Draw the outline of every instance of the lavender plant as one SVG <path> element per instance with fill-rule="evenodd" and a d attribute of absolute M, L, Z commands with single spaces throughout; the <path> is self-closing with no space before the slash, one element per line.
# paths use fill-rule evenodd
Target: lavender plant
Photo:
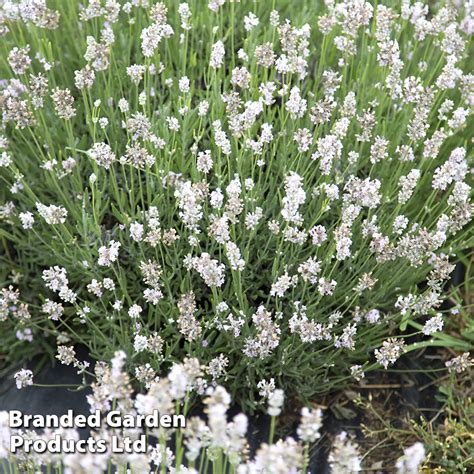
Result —
<path fill-rule="evenodd" d="M 468 70 L 471 45 L 473 2 L 370 2 L 359 0 L 316 2 L 246 2 L 204 1 L 174 2 L 95 0 L 87 1 L 4 1 L 0 10 L 1 132 L 0 178 L 2 255 L 0 310 L 0 349 L 10 365 L 47 351 L 67 358 L 74 345 L 84 345 L 95 360 L 109 360 L 119 348 L 126 354 L 126 369 L 137 386 L 148 387 L 162 373 L 187 357 L 198 359 L 206 374 L 196 391 L 202 395 L 209 385 L 224 384 L 237 401 L 252 411 L 262 402 L 261 394 L 272 384 L 303 400 L 361 380 L 368 371 L 393 364 L 405 352 L 428 345 L 447 345 L 464 353 L 471 348 L 442 335 L 443 323 L 456 309 L 442 309 L 446 286 L 460 253 L 472 245 L 470 156 L 474 75 Z"/>
<path fill-rule="evenodd" d="M 251 457 L 247 439 L 248 419 L 242 412 L 229 419 L 228 412 L 232 396 L 221 386 L 209 387 L 202 403 L 206 406 L 207 420 L 195 416 L 188 418 L 186 427 L 173 430 L 158 427 L 104 426 L 91 432 L 89 451 L 72 447 L 81 444 L 78 430 L 70 428 L 47 429 L 40 433 L 32 429 L 22 433 L 24 444 L 13 456 L 9 454 L 10 437 L 18 434 L 19 430 L 11 429 L 8 424 L 8 412 L 0 412 L 0 462 L 7 462 L 11 472 L 34 473 L 46 465 L 49 472 L 71 474 L 100 474 L 114 470 L 117 474 L 138 473 L 170 473 L 193 474 L 204 473 L 273 474 L 308 473 L 309 447 L 321 436 L 322 414 L 320 409 L 303 408 L 296 438 L 290 437 L 274 441 L 274 432 L 270 431 L 269 442 L 263 443 Z M 204 374 L 204 369 L 195 358 L 186 359 L 182 364 L 175 364 L 167 376 L 152 382 L 146 392 L 133 398 L 130 377 L 124 368 L 126 357 L 124 351 L 117 351 L 109 364 L 99 361 L 95 367 L 96 380 L 92 385 L 92 393 L 87 398 L 92 413 L 98 412 L 104 415 L 112 409 L 131 415 L 149 415 L 155 411 L 171 415 L 182 411 L 187 416 L 191 397 Z M 342 432 L 335 438 L 329 459 L 332 474 L 350 474 L 362 471 L 359 448 L 346 432 Z M 416 474 L 425 456 L 425 449 L 420 442 L 406 449 L 396 465 L 397 474 Z M 111 449 L 113 438 L 140 440 L 145 433 L 147 442 L 145 451 L 119 453 Z M 282 389 L 268 391 L 268 412 L 274 424 L 281 411 L 284 399 Z M 62 453 L 36 452 L 30 447 L 33 443 L 45 445 L 59 439 L 65 447 Z M 82 364 L 75 356 L 70 354 L 67 359 L 61 358 L 63 363 Z"/>

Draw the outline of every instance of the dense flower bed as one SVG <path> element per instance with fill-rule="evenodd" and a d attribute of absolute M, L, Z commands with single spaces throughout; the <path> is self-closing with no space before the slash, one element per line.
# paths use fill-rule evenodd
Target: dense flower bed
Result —
<path fill-rule="evenodd" d="M 362 380 L 367 372 L 394 364 L 402 354 L 422 346 L 440 344 L 445 318 L 455 318 L 461 303 L 446 305 L 446 286 L 460 254 L 473 243 L 468 225 L 472 215 L 469 159 L 474 95 L 474 77 L 468 69 L 472 30 L 472 2 L 413 3 L 408 0 L 378 4 L 360 0 L 292 3 L 286 1 L 233 3 L 222 0 L 178 2 L 94 0 L 88 1 L 4 1 L 0 11 L 1 44 L 0 231 L 4 253 L 0 270 L 0 349 L 11 366 L 46 351 L 86 375 L 92 368 L 75 358 L 75 347 L 84 345 L 95 360 L 109 360 L 120 349 L 135 390 L 144 391 L 186 357 L 198 360 L 201 370 L 193 380 L 193 391 L 199 395 L 221 383 L 246 410 L 258 410 L 277 389 L 302 402 Z M 472 364 L 467 353 L 450 361 L 450 370 L 459 370 Z M 15 377 L 20 387 L 33 381 L 25 369 Z"/>

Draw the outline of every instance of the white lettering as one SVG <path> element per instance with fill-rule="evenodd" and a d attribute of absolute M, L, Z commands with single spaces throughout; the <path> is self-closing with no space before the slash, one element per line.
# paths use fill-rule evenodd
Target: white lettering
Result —
<path fill-rule="evenodd" d="M 21 411 L 17 410 L 11 410 L 9 413 L 9 426 L 12 428 L 17 428 L 22 427 L 23 421 L 23 416 Z"/>
<path fill-rule="evenodd" d="M 17 448 L 18 448 L 24 445 L 24 440 L 22 436 L 16 435 L 12 435 L 10 438 L 10 452 L 12 453 L 16 453 Z"/>

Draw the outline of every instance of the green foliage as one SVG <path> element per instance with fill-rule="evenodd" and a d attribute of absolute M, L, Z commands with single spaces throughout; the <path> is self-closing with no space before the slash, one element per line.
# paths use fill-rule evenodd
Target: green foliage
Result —
<path fill-rule="evenodd" d="M 379 367 L 372 354 L 389 337 L 402 339 L 420 334 L 426 319 L 438 313 L 439 302 L 403 312 L 396 304 L 398 297 L 412 295 L 419 301 L 429 297 L 433 254 L 448 255 L 453 264 L 472 243 L 472 227 L 465 225 L 450 233 L 439 246 L 428 244 L 420 254 L 420 262 L 411 262 L 405 255 L 417 245 L 418 230 L 425 229 L 432 238 L 443 215 L 456 219 L 448 202 L 454 183 L 443 190 L 432 188 L 433 175 L 457 147 L 470 147 L 470 117 L 465 128 L 453 129 L 437 112 L 447 98 L 453 101 L 454 110 L 464 106 L 466 99 L 461 87 L 442 88 L 435 85 L 449 56 L 440 45 L 444 32 L 416 40 L 416 25 L 399 18 L 388 36 L 398 42 L 403 63 L 399 84 L 411 76 L 418 77 L 422 92 L 417 102 L 395 97 L 385 83 L 392 67 L 380 65 L 375 18 L 357 30 L 354 55 L 337 49 L 335 39 L 346 34 L 342 23 L 323 35 L 316 21 L 323 12 L 322 2 L 257 2 L 227 3 L 215 13 L 207 9 L 207 1 L 190 0 L 191 29 L 182 29 L 177 2 L 168 2 L 168 21 L 175 34 L 162 40 L 150 58 L 142 55 L 140 34 L 152 23 L 150 9 L 133 7 L 130 13 L 120 12 L 117 23 L 110 23 L 115 39 L 108 49 L 109 68 L 97 72 L 91 89 L 74 87 L 74 72 L 84 67 L 88 36 L 98 39 L 105 24 L 103 16 L 80 22 L 80 2 L 56 0 L 47 4 L 61 14 L 58 29 L 46 29 L 21 21 L 6 21 L 9 30 L 0 43 L 0 68 L 2 79 L 14 78 L 27 86 L 30 74 L 43 72 L 50 85 L 42 107 L 35 107 L 28 92 L 23 94 L 37 125 L 23 128 L 5 120 L 4 132 L 13 164 L 0 169 L 0 197 L 6 207 L 12 201 L 16 209 L 1 221 L 2 258 L 0 277 L 3 287 L 15 286 L 29 309 L 30 319 L 9 317 L 1 323 L 0 349 L 9 366 L 46 351 L 54 355 L 57 345 L 85 345 L 94 359 L 109 360 L 119 347 L 127 353 L 130 372 L 149 362 L 157 375 L 187 355 L 195 356 L 206 366 L 222 353 L 229 363 L 220 378 L 243 405 L 252 411 L 260 401 L 255 389 L 260 380 L 274 378 L 276 385 L 304 400 L 345 386 L 352 381 L 350 367 L 360 364 L 365 371 Z M 283 54 L 277 28 L 269 25 L 269 14 L 274 8 L 296 28 L 310 24 L 306 76 L 258 66 L 254 53 L 257 46 L 270 41 L 277 55 Z M 224 246 L 209 235 L 209 226 L 225 211 L 212 208 L 206 192 L 220 188 L 223 192 L 236 175 L 240 184 L 242 211 L 231 225 L 229 239 L 239 247 L 246 269 L 231 270 Z M 380 205 L 365 205 L 350 224 L 351 249 L 349 258 L 338 258 L 335 234 L 345 222 L 346 188 L 351 176 L 380 181 Z M 238 92 L 243 103 L 259 100 L 259 85 L 271 80 L 282 93 L 240 135 L 229 132 L 231 117 L 222 99 L 222 93 Z M 311 159 L 319 140 L 334 132 L 336 120 L 341 119 L 344 99 L 353 91 L 358 104 L 341 139 L 343 150 L 327 175 L 321 172 L 319 161 Z M 265 358 L 252 358 L 242 354 L 247 340 L 258 333 L 252 314 L 263 304 L 280 330 L 278 346 Z M 64 313 L 55 322 L 40 310 L 47 298 L 60 301 L 45 285 L 41 272 L 55 265 L 66 269 L 70 287 L 78 296 L 73 304 L 64 303 Z M 137 140 L 154 159 L 154 164 L 140 168 L 118 161 L 135 139 L 129 120 L 138 111 L 151 121 L 150 132 L 165 141 L 163 149 L 146 140 Z M 317 285 L 301 278 L 281 297 L 271 295 L 272 285 L 287 271 L 292 277 L 310 256 L 322 263 L 319 277 L 338 282 L 333 294 L 323 296 Z M 176 193 L 180 183 L 189 182 L 204 191 L 198 234 L 183 223 Z M 328 122 L 314 123 L 307 112 L 302 118 L 294 118 L 285 105 L 291 89 L 296 86 L 311 108 L 330 96 L 336 105 Z M 161 231 L 174 231 L 179 239 L 169 244 L 163 236 L 156 246 L 131 238 L 130 226 L 134 221 L 147 225 L 145 214 L 153 205 L 158 209 Z M 282 219 L 286 179 L 291 171 L 301 176 L 306 198 L 300 209 L 304 222 L 300 225 Z M 226 265 L 224 285 L 210 288 L 196 271 L 182 265 L 189 253 L 196 258 L 204 252 Z M 328 330 L 330 337 L 308 343 L 289 328 L 296 301 L 305 306 L 309 321 Z M 180 296 L 194 292 L 197 309 L 194 315 L 202 331 L 199 337 L 187 341 L 178 325 Z M 159 263 L 162 298 L 157 305 L 145 304 L 140 263 L 150 259 Z M 30 57 L 38 54 L 53 67 L 48 70 L 35 58 L 27 73 L 14 75 L 7 59 L 13 47 L 31 46 Z M 75 116 L 68 120 L 59 118 L 50 94 L 56 87 L 73 91 Z M 316 225 L 324 226 L 329 239 L 315 247 L 308 236 L 301 245 L 283 237 L 290 227 L 307 232 Z M 224 301 L 233 317 L 244 319 L 239 337 L 216 326 L 217 306 Z M 138 352 L 133 348 L 136 333 L 148 336 L 156 332 L 165 341 L 162 353 Z M 60 205 L 67 210 L 66 222 L 50 226 L 37 212 L 36 203 Z M 117 160 L 107 170 L 92 160 L 88 151 L 100 141 L 109 144 Z M 422 174 L 412 197 L 405 203 L 399 202 L 400 180 L 415 168 Z M 411 136 L 420 104 L 431 89 L 433 94 L 424 123 L 427 133 L 417 140 Z M 403 256 L 401 237 L 392 229 L 395 218 L 401 214 L 416 226 Z M 119 259 L 108 268 L 97 264 L 99 249 L 112 241 L 120 242 Z M 262 124 L 272 124 L 274 137 L 258 156 L 248 147 L 248 140 L 258 140 Z M 423 157 L 426 139 L 442 128 L 450 131 L 434 158 Z M 376 217 L 380 235 L 389 237 L 389 248 L 377 256 L 368 224 Z M 211 46 L 220 39 L 227 49 L 223 68 L 209 67 Z M 86 289 L 89 282 L 112 277 L 116 287 L 97 298 Z M 219 119 L 231 142 L 231 155 L 225 155 L 216 143 L 215 121 Z M 248 89 L 232 85 L 232 68 L 245 65 L 251 75 Z M 361 125 L 357 118 L 371 109 L 374 115 L 370 141 L 360 141 Z M 440 344 L 468 351 L 463 341 L 456 344 L 441 334 L 406 348 Z M 334 346 L 350 323 L 357 327 L 353 350 Z M 388 140 L 386 157 L 371 163 L 371 149 L 376 136 Z M 213 169 L 208 175 L 198 170 L 196 152 L 210 149 Z M 303 127 L 312 135 L 309 150 L 301 152 L 293 136 Z M 147 67 L 138 86 L 128 78 L 126 67 L 136 64 Z M 245 224 L 245 215 L 261 207 L 264 219 L 251 231 Z M 331 95 L 323 74 L 331 69 L 340 75 L 340 84 Z M 252 10 L 261 23 L 247 33 L 243 27 L 244 17 Z M 354 289 L 365 273 L 376 282 L 370 290 L 359 292 Z M 30 230 L 21 227 L 20 212 L 32 212 L 36 221 Z M 382 316 L 378 325 L 366 322 L 365 313 L 376 308 Z M 134 303 L 144 307 L 141 316 L 134 322 L 126 312 Z M 32 329 L 33 343 L 17 340 L 17 330 Z M 456 66 L 468 73 L 469 57 L 460 51 Z M 185 75 L 190 79 L 190 92 L 180 92 L 177 81 Z M 412 147 L 413 161 L 400 160 L 400 147 Z M 340 197 L 331 200 L 326 191 L 328 185 L 338 185 Z M 62 166 L 70 156 L 77 165 L 63 177 Z M 122 97 L 127 99 L 131 111 L 122 113 L 117 104 Z M 209 101 L 209 113 L 198 115 L 198 103 Z M 166 117 L 178 118 L 179 130 L 171 131 Z M 275 219 L 281 232 L 272 234 L 266 225 Z M 240 47 L 250 56 L 248 62 L 237 57 Z M 400 1 L 387 4 L 400 14 Z M 124 304 L 119 312 L 111 306 L 118 300 Z M 334 324 L 329 320 L 337 311 L 341 314 Z M 246 188 L 245 180 L 251 178 L 255 186 Z M 20 188 L 15 194 L 10 188 L 18 181 Z M 98 120 L 105 118 L 109 121 L 103 129 Z M 189 237 L 197 238 L 197 245 L 190 246 Z M 350 152 L 358 153 L 358 160 L 351 160 Z M 442 283 L 435 293 L 442 299 Z M 44 166 L 54 161 L 52 171 Z M 386 258 L 392 249 L 396 258 Z"/>

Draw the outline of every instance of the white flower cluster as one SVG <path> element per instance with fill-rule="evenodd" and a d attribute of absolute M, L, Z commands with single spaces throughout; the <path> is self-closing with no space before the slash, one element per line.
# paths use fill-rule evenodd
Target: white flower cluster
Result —
<path fill-rule="evenodd" d="M 0 79 L 0 234 L 6 270 L 0 272 L 0 321 L 7 361 L 28 359 L 50 347 L 61 346 L 61 359 L 82 367 L 68 348 L 80 342 L 95 354 L 124 350 L 136 389 L 147 387 L 142 403 L 181 402 L 190 389 L 208 393 L 209 427 L 197 421 L 190 431 L 190 456 L 196 460 L 203 445 L 213 453 L 223 449 L 241 472 L 297 472 L 305 461 L 299 442 L 289 439 L 262 446 L 252 461 L 243 460 L 245 423 L 241 417 L 228 423 L 229 394 L 217 385 L 224 382 L 240 403 L 253 405 L 257 391 L 266 393 L 273 414 L 280 410 L 284 399 L 274 386 L 277 380 L 289 398 L 321 394 L 363 379 L 371 371 L 388 367 L 413 348 L 406 340 L 413 323 L 425 345 L 435 345 L 446 322 L 448 283 L 457 262 L 470 245 L 472 212 L 471 125 L 474 100 L 474 75 L 468 71 L 473 2 L 369 2 L 365 0 L 307 1 L 301 10 L 270 11 L 266 2 L 230 2 L 211 0 L 204 11 L 195 2 L 91 0 L 84 2 L 53 2 L 49 9 L 44 0 L 0 0 L 0 35 L 5 56 Z M 104 392 L 94 391 L 94 404 L 108 409 L 123 393 L 125 408 L 134 409 L 121 355 L 99 382 Z M 357 450 L 350 436 L 338 436 L 332 469 L 359 471 Z M 304 410 L 300 437 L 310 443 L 317 438 L 321 414 Z M 457 355 L 446 366 L 452 373 L 470 366 L 469 356 Z M 154 459 L 170 463 L 163 445 L 152 449 Z M 17 378 L 23 386 L 30 380 L 25 372 Z"/>

